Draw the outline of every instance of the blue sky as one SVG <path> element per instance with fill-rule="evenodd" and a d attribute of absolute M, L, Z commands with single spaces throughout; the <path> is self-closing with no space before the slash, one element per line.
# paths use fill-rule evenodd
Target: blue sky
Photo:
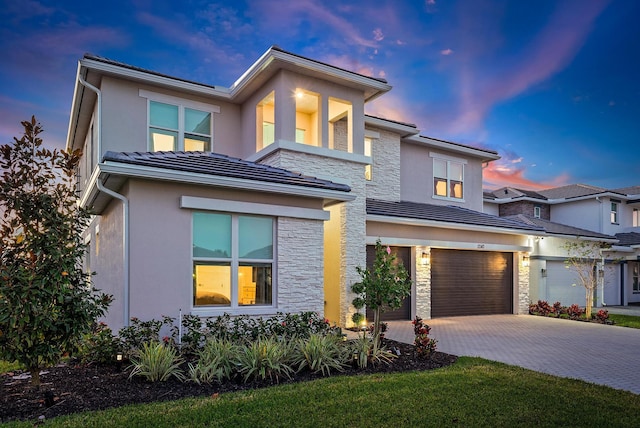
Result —
<path fill-rule="evenodd" d="M 513 0 L 331 1 L 289 0 L 213 2 L 189 0 L 173 1 L 150 0 L 97 2 L 15 0 L 0 0 L 0 53 L 4 61 L 0 71 L 0 142 L 5 144 L 21 133 L 20 121 L 36 116 L 46 130 L 43 137 L 49 146 L 64 147 L 78 58 L 87 52 L 167 74 L 214 85 L 228 86 L 271 45 L 314 59 L 368 75 L 386 78 L 394 89 L 366 107 L 366 113 L 416 124 L 424 135 L 498 151 L 502 158 L 484 171 L 487 188 L 508 185 L 534 190 L 572 183 L 584 183 L 610 188 L 640 185 L 640 24 L 640 1 L 630 0 L 550 0 L 528 1 Z"/>

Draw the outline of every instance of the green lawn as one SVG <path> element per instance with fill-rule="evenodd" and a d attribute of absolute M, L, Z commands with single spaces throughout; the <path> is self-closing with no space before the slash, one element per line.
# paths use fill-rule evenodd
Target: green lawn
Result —
<path fill-rule="evenodd" d="M 563 379 L 477 358 L 462 357 L 453 366 L 431 371 L 394 374 L 325 378 L 321 380 L 245 392 L 223 394 L 216 398 L 211 397 L 135 406 L 47 420 L 46 427 L 278 427 L 443 427 L 586 426 L 628 427 L 640 425 L 640 396 L 575 380 Z M 31 427 L 33 422 L 6 425 Z"/>
<path fill-rule="evenodd" d="M 627 327 L 634 328 L 640 328 L 640 317 L 636 316 L 616 314 L 609 313 L 609 319 L 613 320 L 617 326 Z"/>

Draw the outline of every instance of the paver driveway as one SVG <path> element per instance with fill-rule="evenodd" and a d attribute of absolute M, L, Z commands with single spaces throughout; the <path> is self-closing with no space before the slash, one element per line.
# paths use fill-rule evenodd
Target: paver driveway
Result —
<path fill-rule="evenodd" d="M 525 315 L 490 315 L 432 319 L 426 321 L 431 328 L 431 334 L 438 342 L 438 351 L 461 356 L 477 356 L 558 376 L 578 379 L 640 394 L 640 329 L 636 329 Z M 412 324 L 407 321 L 391 321 L 385 337 L 412 344 L 414 338 Z"/>

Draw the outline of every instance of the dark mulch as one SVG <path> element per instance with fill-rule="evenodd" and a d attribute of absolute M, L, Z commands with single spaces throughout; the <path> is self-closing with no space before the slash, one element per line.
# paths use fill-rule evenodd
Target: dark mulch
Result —
<path fill-rule="evenodd" d="M 15 420 L 36 420 L 42 416 L 47 419 L 66 414 L 117 407 L 129 404 L 173 400 L 189 397 L 208 396 L 214 394 L 272 386 L 276 382 L 255 382 L 245 384 L 239 381 L 232 381 L 222 384 L 200 385 L 190 382 L 183 383 L 173 379 L 165 382 L 150 383 L 138 378 L 129 379 L 129 371 L 114 366 L 80 365 L 65 364 L 48 369 L 41 377 L 42 385 L 38 388 L 31 387 L 30 380 L 16 380 L 12 378 L 20 373 L 11 373 L 0 375 L 0 423 Z M 414 356 L 414 346 L 386 340 L 387 349 L 399 349 L 400 355 L 389 365 L 382 365 L 365 369 L 348 368 L 341 375 L 348 375 L 425 370 L 443 367 L 454 363 L 458 357 L 436 351 L 430 360 Z M 307 372 L 297 374 L 294 379 L 280 382 L 281 384 L 312 380 L 321 377 Z"/>

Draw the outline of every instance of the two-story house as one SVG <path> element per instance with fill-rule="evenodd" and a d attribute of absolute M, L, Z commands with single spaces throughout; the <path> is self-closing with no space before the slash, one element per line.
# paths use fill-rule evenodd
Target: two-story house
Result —
<path fill-rule="evenodd" d="M 86 54 L 79 62 L 70 118 L 67 148 L 83 149 L 83 161 L 77 173 L 81 204 L 92 208 L 95 216 L 84 238 L 89 245 L 87 267 L 96 272 L 94 286 L 115 296 L 105 321 L 115 329 L 127 324 L 131 316 L 146 319 L 189 313 L 205 317 L 228 313 L 266 316 L 280 312 L 315 311 L 341 325 L 350 325 L 353 312 L 351 285 L 360 279 L 355 268 L 370 263 L 372 245 L 379 239 L 392 248 L 409 270 L 414 282 L 411 295 L 401 309 L 386 316 L 401 319 L 473 314 L 525 312 L 530 300 L 526 256 L 531 250 L 531 237 L 544 232 L 541 227 L 483 213 L 482 166 L 498 158 L 495 152 L 425 137 L 413 125 L 365 115 L 365 104 L 392 89 L 386 81 L 361 75 L 271 47 L 230 87 L 204 85 Z"/>
<path fill-rule="evenodd" d="M 596 295 L 596 305 L 623 305 L 640 302 L 640 186 L 636 186 L 611 190 L 583 184 L 574 184 L 538 191 L 530 191 L 506 187 L 485 193 L 485 211 L 507 218 L 517 219 L 543 227 L 547 233 L 547 237 L 535 240 L 531 256 L 530 283 L 532 300 L 560 301 L 564 304 L 584 302 L 584 288 L 570 286 L 578 282 L 575 273 L 565 268 L 567 252 L 563 244 L 568 240 L 589 240 L 605 244 L 607 248 L 600 253 L 601 284 Z"/>

